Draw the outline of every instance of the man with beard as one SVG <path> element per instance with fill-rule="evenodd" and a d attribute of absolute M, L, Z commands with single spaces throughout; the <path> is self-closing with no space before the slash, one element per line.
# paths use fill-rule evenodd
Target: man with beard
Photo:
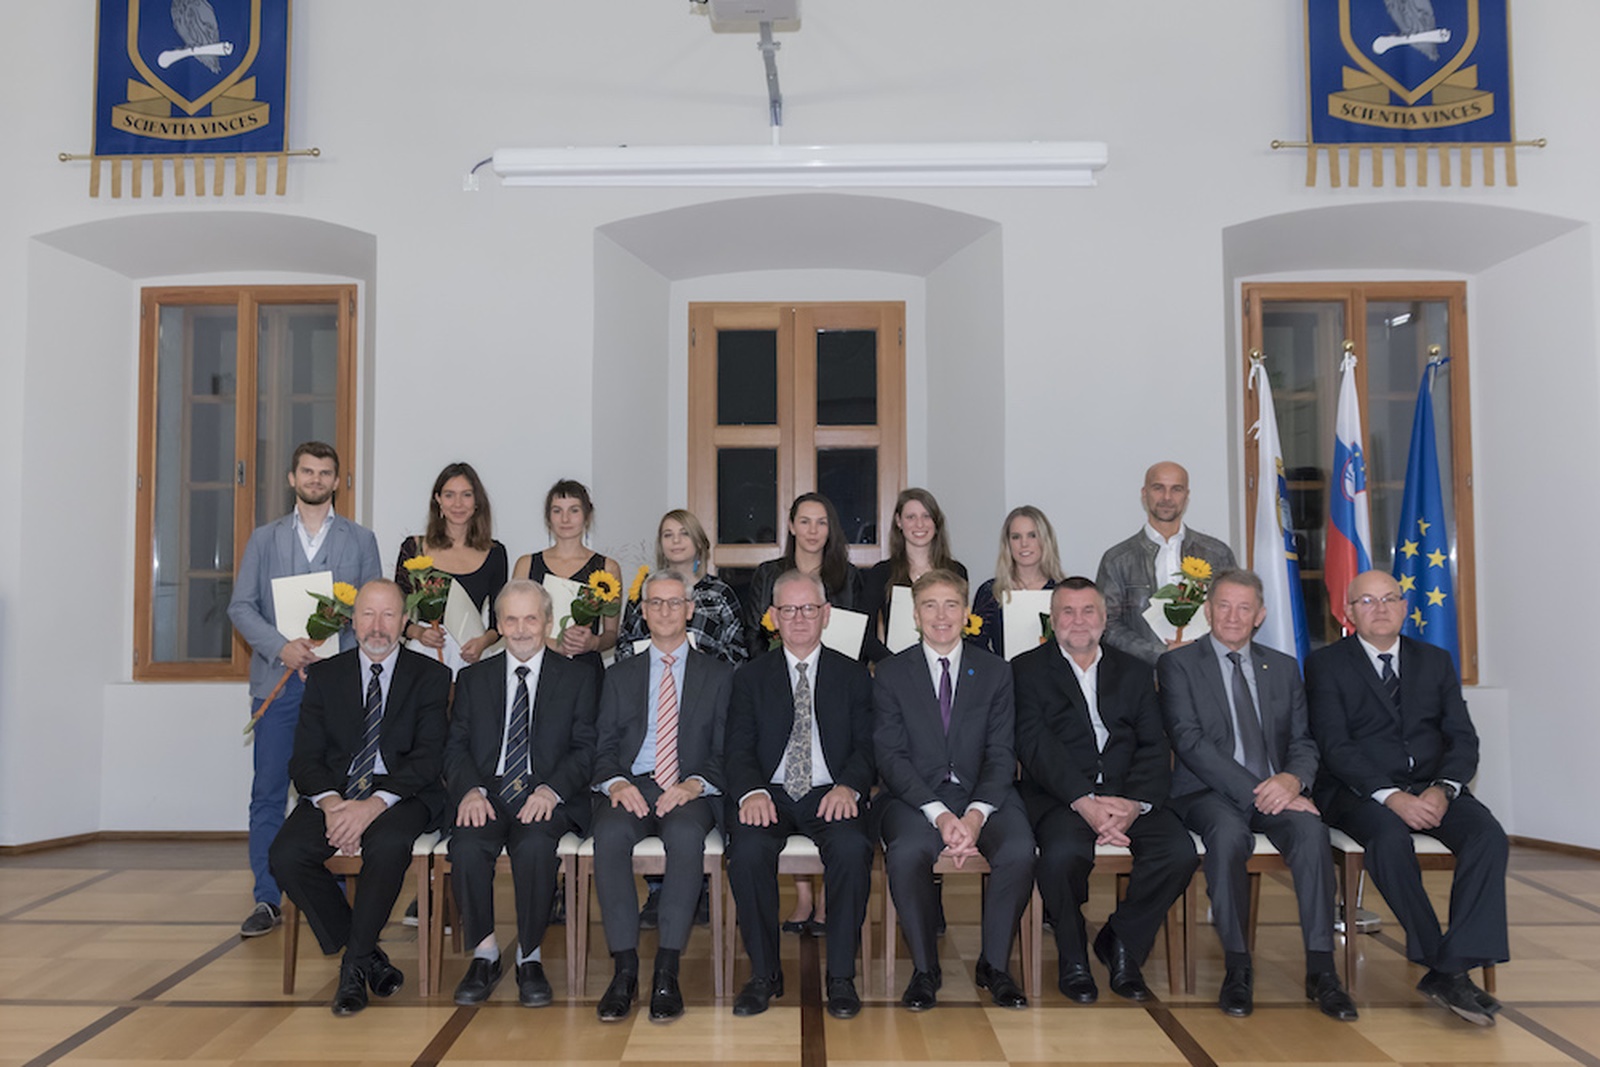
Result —
<path fill-rule="evenodd" d="M 1186 527 L 1182 520 L 1189 500 L 1189 473 L 1176 462 L 1158 462 L 1147 469 L 1140 496 L 1148 521 L 1137 533 L 1108 549 L 1101 558 L 1095 582 L 1106 600 L 1107 620 L 1104 644 L 1136 656 L 1153 666 L 1161 654 L 1179 645 L 1178 641 L 1164 641 L 1156 635 L 1143 616 L 1155 591 L 1177 579 L 1185 557 L 1196 557 L 1208 563 L 1215 574 L 1237 566 L 1230 548 L 1222 541 Z"/>
<path fill-rule="evenodd" d="M 345 1017 L 366 1008 L 369 993 L 389 997 L 401 987 L 404 977 L 378 946 L 378 940 L 406 877 L 416 836 L 441 822 L 447 799 L 441 778 L 448 725 L 450 670 L 431 658 L 399 647 L 405 614 L 403 593 L 394 582 L 379 578 L 363 586 L 355 599 L 352 626 L 359 646 L 309 668 L 289 767 L 300 799 L 270 847 L 271 871 L 304 913 L 325 954 L 345 949 L 331 1011 Z M 325 863 L 334 853 L 362 856 L 362 868 L 351 903 Z"/>
<path fill-rule="evenodd" d="M 337 452 L 324 442 L 308 441 L 294 449 L 287 478 L 297 505 L 287 516 L 254 530 L 240 561 L 227 614 L 235 627 L 252 648 L 249 692 L 252 712 L 257 712 L 287 671 L 292 672 L 256 724 L 253 742 L 253 777 L 249 818 L 249 854 L 254 880 L 254 907 L 240 927 L 242 937 L 266 935 L 281 922 L 280 890 L 269 868 L 268 850 L 284 820 L 289 780 L 289 764 L 304 686 L 304 669 L 318 658 L 314 644 L 304 637 L 289 641 L 277 626 L 272 589 L 273 578 L 332 571 L 333 580 L 359 587 L 382 574 L 374 533 L 333 512 L 332 502 L 341 469 Z M 355 637 L 347 631 L 339 636 L 342 651 L 354 648 Z M 314 605 L 308 597 L 305 614 L 309 616 Z"/>

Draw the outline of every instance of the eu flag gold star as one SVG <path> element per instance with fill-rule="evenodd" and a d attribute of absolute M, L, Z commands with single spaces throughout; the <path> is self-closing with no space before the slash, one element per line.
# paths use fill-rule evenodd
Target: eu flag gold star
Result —
<path fill-rule="evenodd" d="M 1443 567 L 1445 563 L 1446 557 L 1442 551 L 1436 550 L 1427 555 L 1430 567 Z"/>
<path fill-rule="evenodd" d="M 1420 608 L 1414 610 L 1411 616 L 1411 620 L 1417 627 L 1420 633 L 1425 628 L 1427 622 L 1423 618 Z"/>
<path fill-rule="evenodd" d="M 1398 584 L 1403 592 L 1415 592 L 1415 578 L 1411 575 L 1401 575 L 1398 579 Z"/>
<path fill-rule="evenodd" d="M 1432 524 L 1431 524 L 1424 520 L 1419 518 L 1418 521 L 1419 530 L 1421 535 L 1425 536 L 1428 530 Z"/>
<path fill-rule="evenodd" d="M 1436 587 L 1426 594 L 1429 606 L 1435 606 L 1442 605 L 1446 598 L 1446 594 Z"/>
<path fill-rule="evenodd" d="M 1418 542 L 1407 540 L 1401 546 L 1400 551 L 1408 558 L 1414 558 L 1418 553 Z"/>

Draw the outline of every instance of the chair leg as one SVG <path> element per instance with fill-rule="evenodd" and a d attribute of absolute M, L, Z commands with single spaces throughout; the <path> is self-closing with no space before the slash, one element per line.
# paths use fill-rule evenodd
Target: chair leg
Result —
<path fill-rule="evenodd" d="M 1167 973 L 1169 985 L 1169 993 L 1174 994 L 1179 990 L 1185 964 L 1182 957 L 1183 949 L 1183 905 L 1181 900 L 1174 902 L 1167 915 L 1163 926 L 1165 949 L 1167 957 Z"/>
<path fill-rule="evenodd" d="M 706 866 L 710 881 L 708 891 L 710 907 L 710 920 L 712 944 L 712 963 L 714 996 L 721 1000 L 726 994 L 725 973 L 731 959 L 725 935 L 723 910 L 724 904 L 724 883 L 722 857 L 709 857 Z"/>
<path fill-rule="evenodd" d="M 885 869 L 883 900 L 884 956 L 884 977 L 883 992 L 886 997 L 892 997 L 894 984 L 899 931 L 897 913 L 892 895 L 889 890 Z"/>
<path fill-rule="evenodd" d="M 1353 995 L 1357 986 L 1359 946 L 1357 926 L 1359 911 L 1359 890 L 1352 896 L 1351 886 L 1359 887 L 1364 868 L 1364 856 L 1360 853 L 1345 853 L 1340 868 L 1345 930 L 1344 934 L 1345 942 L 1344 979 L 1346 990 Z"/>
<path fill-rule="evenodd" d="M 561 857 L 561 868 L 564 886 L 567 919 L 565 935 L 567 960 L 566 973 L 569 1000 L 578 1000 L 582 994 L 582 984 L 579 978 L 579 964 L 580 944 L 586 950 L 586 937 L 580 937 L 580 923 L 577 899 L 577 884 L 576 857 L 570 855 Z"/>
<path fill-rule="evenodd" d="M 723 973 L 724 988 L 731 989 L 734 982 L 738 940 L 737 931 L 737 903 L 731 892 L 731 883 L 724 886 L 723 917 L 724 942 L 727 947 L 724 960 Z"/>
<path fill-rule="evenodd" d="M 593 858 L 580 856 L 577 861 L 577 875 L 578 885 L 576 921 L 578 925 L 575 950 L 577 956 L 574 988 L 579 999 L 586 990 L 587 978 L 590 900 L 593 874 Z M 568 921 L 569 925 L 575 920 L 569 909 Z"/>
<path fill-rule="evenodd" d="M 283 951 L 282 992 L 286 995 L 292 995 L 295 991 L 298 953 L 299 910 L 285 894 L 282 898 L 282 935 L 284 939 Z"/>
<path fill-rule="evenodd" d="M 1261 889 L 1261 874 L 1257 872 L 1249 872 L 1249 898 L 1250 902 L 1248 915 L 1247 946 L 1249 952 L 1253 955 L 1255 951 Z"/>
<path fill-rule="evenodd" d="M 1483 974 L 1483 987 L 1484 991 L 1492 995 L 1496 992 L 1496 969 L 1494 964 L 1487 964 L 1482 968 Z"/>
<path fill-rule="evenodd" d="M 1185 974 L 1184 988 L 1186 993 L 1191 995 L 1195 992 L 1197 983 L 1197 954 L 1196 950 L 1198 915 L 1198 872 L 1186 886 L 1183 897 L 1184 912 L 1182 937 L 1183 943 Z"/>
<path fill-rule="evenodd" d="M 430 961 L 430 972 L 434 991 L 438 993 L 442 985 L 443 929 L 453 910 L 453 893 L 451 885 L 450 863 L 446 860 L 435 868 L 432 879 L 435 894 L 429 916 L 429 922 L 426 931 Z M 421 906 L 419 902 L 419 935 L 422 931 L 421 920 Z M 459 928 L 459 918 L 454 925 Z"/>
<path fill-rule="evenodd" d="M 421 996 L 428 997 L 435 993 L 435 977 L 431 969 L 431 954 L 428 934 L 431 922 L 432 889 L 431 882 L 431 855 L 414 857 L 412 864 L 413 879 L 416 891 L 418 926 L 418 989 Z"/>
<path fill-rule="evenodd" d="M 1029 949 L 1024 964 L 1026 991 L 1028 995 L 1036 1000 L 1041 996 L 1042 982 L 1043 908 L 1042 898 L 1035 883 L 1025 918 L 1025 938 Z"/>

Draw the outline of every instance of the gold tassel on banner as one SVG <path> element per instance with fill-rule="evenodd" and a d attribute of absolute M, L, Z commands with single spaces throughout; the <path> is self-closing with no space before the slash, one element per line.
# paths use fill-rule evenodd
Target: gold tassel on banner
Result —
<path fill-rule="evenodd" d="M 186 196 L 186 161 L 181 158 L 173 158 L 174 186 L 174 195 L 179 197 Z"/>
<path fill-rule="evenodd" d="M 1407 184 L 1406 163 L 1407 145 L 1398 145 L 1395 150 L 1395 183 L 1397 187 L 1404 188 Z"/>
<path fill-rule="evenodd" d="M 1330 184 L 1332 188 L 1341 188 L 1340 156 L 1337 148 L 1329 148 L 1327 151 L 1328 155 L 1330 178 Z"/>
<path fill-rule="evenodd" d="M 1374 187 L 1381 188 L 1384 184 L 1384 150 L 1382 146 L 1377 146 L 1370 150 L 1372 169 L 1372 183 Z"/>
<path fill-rule="evenodd" d="M 131 196 L 135 198 L 142 198 L 142 177 L 144 165 L 144 160 L 140 157 L 133 157 L 131 161 L 132 169 Z"/>
<path fill-rule="evenodd" d="M 165 160 L 161 157 L 154 157 L 152 161 L 152 196 L 158 198 L 163 195 Z"/>
<path fill-rule="evenodd" d="M 1353 188 L 1359 187 L 1360 163 L 1361 150 L 1353 146 L 1347 149 L 1348 163 L 1348 171 L 1347 180 L 1349 185 Z"/>
<path fill-rule="evenodd" d="M 1370 185 L 1380 188 L 1385 184 L 1386 156 L 1393 150 L 1393 185 L 1406 188 L 1410 180 L 1408 157 L 1415 151 L 1415 185 L 1427 188 L 1430 180 L 1430 153 L 1437 153 L 1439 186 L 1445 189 L 1457 184 L 1463 189 L 1471 187 L 1474 181 L 1474 154 L 1481 155 L 1481 183 L 1492 188 L 1498 181 L 1496 151 L 1502 151 L 1506 186 L 1517 186 L 1516 150 L 1521 147 L 1544 148 L 1549 144 L 1545 138 L 1509 142 L 1469 143 L 1357 143 L 1335 144 L 1273 140 L 1270 145 L 1273 149 L 1300 148 L 1308 152 L 1304 183 L 1308 188 L 1317 185 L 1322 157 L 1326 154 L 1330 187 L 1337 189 L 1347 185 L 1352 189 L 1360 187 L 1363 154 L 1368 158 Z M 282 191 L 282 172 L 280 168 L 280 195 Z"/>
<path fill-rule="evenodd" d="M 268 170 L 273 160 L 277 164 L 276 196 L 287 195 L 288 159 L 292 156 L 321 157 L 320 147 L 267 154 L 251 153 L 216 154 L 208 157 L 196 155 L 145 155 L 105 156 L 59 153 L 57 159 L 62 163 L 83 161 L 89 163 L 89 196 L 100 197 L 106 170 L 110 171 L 110 197 L 122 198 L 125 179 L 132 199 L 144 196 L 144 168 L 148 164 L 151 169 L 151 197 L 162 197 L 166 191 L 165 168 L 170 163 L 172 167 L 172 194 L 179 197 L 189 195 L 190 161 L 193 165 L 193 195 L 223 197 L 227 191 L 227 169 L 230 159 L 234 166 L 233 196 L 245 196 L 250 186 L 248 170 L 253 165 L 255 172 L 254 193 L 259 196 L 268 195 Z M 1314 163 L 1308 170 L 1308 184 L 1315 184 Z M 129 178 L 124 177 L 124 168 L 129 168 Z M 1336 150 L 1329 157 L 1337 162 Z M 211 172 L 207 175 L 208 158 Z"/>
<path fill-rule="evenodd" d="M 193 157 L 194 173 L 194 188 L 196 197 L 203 197 L 207 194 L 205 184 L 206 180 L 204 157 Z"/>
<path fill-rule="evenodd" d="M 1516 153 L 1514 145 L 1504 145 L 1506 179 L 1508 186 L 1517 187 Z"/>
<path fill-rule="evenodd" d="M 111 162 L 112 167 L 111 176 L 111 194 L 112 198 L 121 198 L 122 194 L 122 159 L 113 159 Z"/>
<path fill-rule="evenodd" d="M 1428 149 L 1424 146 L 1417 150 L 1417 180 L 1419 187 L 1426 187 L 1428 183 Z"/>
<path fill-rule="evenodd" d="M 280 153 L 277 157 L 277 174 L 276 195 L 281 196 L 286 195 L 287 168 L 287 156 Z M 313 152 L 318 151 L 313 148 Z"/>
<path fill-rule="evenodd" d="M 246 191 L 246 179 L 247 157 L 235 157 L 234 178 L 234 195 L 238 197 L 244 196 Z"/>
<path fill-rule="evenodd" d="M 1489 187 L 1493 187 L 1496 183 L 1494 152 L 1493 147 L 1486 145 L 1481 150 L 1484 172 L 1484 184 Z"/>
<path fill-rule="evenodd" d="M 102 161 L 98 158 L 91 158 L 90 181 L 90 197 L 97 198 L 100 194 Z"/>
<path fill-rule="evenodd" d="M 267 178 L 268 156 L 258 154 L 255 158 L 255 193 L 259 196 L 266 195 L 267 187 Z"/>
<path fill-rule="evenodd" d="M 224 196 L 225 170 L 225 158 L 217 155 L 213 160 L 213 195 L 219 197 Z"/>
<path fill-rule="evenodd" d="M 1457 151 L 1460 163 L 1460 184 L 1462 188 L 1469 188 L 1472 184 L 1471 151 L 1469 147 L 1463 146 Z"/>
<path fill-rule="evenodd" d="M 1447 146 L 1441 145 L 1438 148 L 1439 165 L 1442 187 L 1450 187 L 1452 183 L 1450 154 Z"/>

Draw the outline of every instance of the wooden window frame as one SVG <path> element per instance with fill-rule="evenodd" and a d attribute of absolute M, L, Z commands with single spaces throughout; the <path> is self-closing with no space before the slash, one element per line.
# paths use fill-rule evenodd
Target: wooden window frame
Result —
<path fill-rule="evenodd" d="M 234 453 L 233 574 L 249 537 L 256 527 L 255 500 L 259 478 L 285 478 L 284 470 L 256 471 L 257 413 L 257 346 L 259 309 L 264 306 L 288 304 L 334 304 L 338 312 L 338 343 L 336 379 L 336 447 L 341 460 L 342 485 L 335 497 L 336 512 L 352 518 L 355 496 L 356 286 L 352 284 L 319 285 L 197 286 L 144 288 L 141 293 L 139 395 L 137 453 L 133 676 L 135 681 L 235 681 L 249 679 L 250 646 L 234 631 L 230 658 L 197 663 L 154 661 L 155 627 L 153 594 L 155 497 L 157 462 L 156 414 L 161 307 L 171 305 L 237 307 L 237 334 Z"/>
<path fill-rule="evenodd" d="M 713 562 L 717 567 L 751 568 L 782 554 L 789 501 L 816 488 L 815 451 L 827 448 L 876 448 L 878 457 L 878 544 L 850 545 L 851 563 L 862 568 L 886 557 L 894 503 L 906 479 L 904 302 L 877 302 L 689 303 L 688 504 L 705 527 L 713 545 Z M 816 419 L 815 336 L 822 329 L 869 329 L 878 332 L 877 423 L 871 426 L 817 426 Z M 778 453 L 777 543 L 724 545 L 718 541 L 716 476 L 718 448 L 775 448 Z M 776 426 L 721 426 L 717 424 L 717 332 L 723 330 L 774 330 L 778 333 Z"/>
<path fill-rule="evenodd" d="M 1478 676 L 1475 582 L 1475 546 L 1466 283 L 1458 280 L 1366 283 L 1246 283 L 1242 286 L 1244 333 L 1243 359 L 1244 427 L 1254 427 L 1259 413 L 1256 393 L 1249 388 L 1250 354 L 1262 350 L 1264 302 L 1344 302 L 1347 339 L 1358 357 L 1355 372 L 1363 435 L 1362 448 L 1370 454 L 1368 409 L 1366 304 L 1374 302 L 1441 301 L 1448 305 L 1448 340 L 1451 365 L 1449 406 L 1452 448 L 1452 479 L 1457 560 L 1455 589 L 1462 684 L 1476 685 Z M 1244 455 L 1245 463 L 1247 558 L 1253 562 L 1258 442 L 1246 431 Z M 1327 395 L 1336 398 L 1339 385 L 1337 377 L 1326 384 Z M 1373 530 L 1373 537 L 1391 538 L 1394 532 Z M 1314 487 L 1291 482 L 1290 489 Z M 1273 353 L 1263 352 L 1269 363 Z"/>

